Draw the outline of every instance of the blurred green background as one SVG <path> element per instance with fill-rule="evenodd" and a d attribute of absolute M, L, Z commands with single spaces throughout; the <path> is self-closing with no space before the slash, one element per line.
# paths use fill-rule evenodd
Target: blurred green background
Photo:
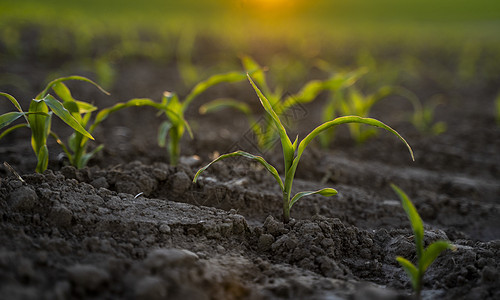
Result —
<path fill-rule="evenodd" d="M 372 36 L 385 39 L 386 35 L 408 33 L 432 36 L 439 36 L 443 33 L 485 38 L 497 38 L 500 26 L 500 1 L 494 0 L 469 1 L 465 0 L 408 0 L 404 1 L 392 0 L 314 0 L 310 1 L 300 0 L 195 0 L 178 1 L 170 0 L 145 0 L 141 1 L 119 0 L 108 0 L 104 1 L 92 0 L 83 1 L 37 0 L 1 0 L 0 5 L 0 14 L 2 28 L 13 22 L 36 22 L 46 24 L 56 24 L 84 28 L 93 32 L 125 30 L 133 28 L 164 30 L 181 30 L 187 26 L 228 37 L 237 37 L 245 32 L 245 36 L 259 34 L 298 34 L 306 31 L 324 35 L 330 34 Z"/>

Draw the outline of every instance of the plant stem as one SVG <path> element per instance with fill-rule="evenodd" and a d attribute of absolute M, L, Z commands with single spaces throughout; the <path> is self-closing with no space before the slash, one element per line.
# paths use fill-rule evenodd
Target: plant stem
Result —
<path fill-rule="evenodd" d="M 290 217 L 289 198 L 289 194 L 286 190 L 284 191 L 283 192 L 283 221 L 285 224 L 289 222 L 290 221 Z"/>
<path fill-rule="evenodd" d="M 180 154 L 180 137 L 178 133 L 177 128 L 173 127 L 169 132 L 170 137 L 168 141 L 167 151 L 169 156 L 170 164 L 174 166 L 178 164 L 178 162 Z"/>

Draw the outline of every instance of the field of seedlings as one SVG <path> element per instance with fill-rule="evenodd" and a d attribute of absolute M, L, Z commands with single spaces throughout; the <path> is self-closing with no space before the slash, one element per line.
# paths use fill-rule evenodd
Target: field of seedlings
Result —
<path fill-rule="evenodd" d="M 500 299 L 500 26 L 500 15 L 461 1 L 443 1 L 442 7 L 412 10 L 391 0 L 380 1 L 393 7 L 393 13 L 362 0 L 330 2 L 318 0 L 312 9 L 303 1 L 242 1 L 238 6 L 222 0 L 215 6 L 209 1 L 145 1 L 140 8 L 130 1 L 100 3 L 93 0 L 85 7 L 56 0 L 42 2 L 30 0 L 0 5 L 0 299 Z M 450 13 L 441 19 L 439 9 Z"/>

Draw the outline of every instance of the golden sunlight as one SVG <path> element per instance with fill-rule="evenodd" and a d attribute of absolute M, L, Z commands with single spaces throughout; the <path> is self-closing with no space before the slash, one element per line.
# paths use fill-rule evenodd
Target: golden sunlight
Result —
<path fill-rule="evenodd" d="M 307 1 L 303 0 L 243 0 L 241 4 L 248 9 L 258 14 L 271 14 L 275 16 L 282 15 L 290 15 L 299 12 L 303 8 Z"/>

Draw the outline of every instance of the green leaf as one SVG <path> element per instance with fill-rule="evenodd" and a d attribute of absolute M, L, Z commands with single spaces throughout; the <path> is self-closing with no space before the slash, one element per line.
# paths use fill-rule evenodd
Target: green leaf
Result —
<path fill-rule="evenodd" d="M 226 108 L 232 108 L 244 113 L 244 114 L 249 115 L 251 114 L 251 110 L 250 108 L 246 103 L 232 99 L 228 99 L 225 98 L 221 99 L 217 99 L 203 105 L 199 108 L 199 113 L 204 114 L 219 111 Z"/>
<path fill-rule="evenodd" d="M 58 96 L 65 102 L 75 102 L 75 99 L 73 98 L 69 89 L 64 83 L 60 82 L 55 82 L 52 86 L 53 91 L 55 92 L 57 96 Z"/>
<path fill-rule="evenodd" d="M 9 112 L 2 115 L 0 115 L 0 129 L 7 126 L 22 116 L 23 116 L 26 114 L 22 112 Z"/>
<path fill-rule="evenodd" d="M 320 194 L 320 195 L 329 197 L 332 196 L 337 195 L 338 192 L 334 189 L 330 188 L 326 188 L 316 191 L 305 191 L 297 193 L 291 200 L 289 204 L 289 206 L 290 210 L 292 206 L 301 198 L 305 196 L 307 196 L 315 194 Z"/>
<path fill-rule="evenodd" d="M 222 155 L 217 158 L 208 164 L 204 167 L 198 170 L 198 171 L 195 175 L 193 180 L 194 184 L 196 182 L 199 175 L 214 163 L 218 161 L 226 158 L 238 156 L 242 156 L 250 159 L 258 161 L 260 163 L 271 173 L 278 183 L 282 191 L 284 190 L 284 187 L 281 179 L 276 169 L 271 165 L 264 160 L 264 158 L 242 151 L 236 151 L 234 152 Z"/>
<path fill-rule="evenodd" d="M 422 258 L 423 252 L 423 244 L 424 232 L 423 223 L 416 209 L 413 204 L 408 197 L 400 188 L 393 184 L 391 184 L 392 189 L 393 189 L 400 199 L 403 207 L 410 221 L 415 237 L 415 241 L 417 249 L 417 256 L 420 262 Z"/>
<path fill-rule="evenodd" d="M 48 113 L 48 108 L 45 102 L 38 100 L 32 100 L 30 103 L 28 121 L 32 133 L 32 137 L 31 141 L 32 147 L 37 157 L 40 151 L 40 150 L 46 143 L 47 137 L 50 131 L 50 127 L 51 117 Z"/>
<path fill-rule="evenodd" d="M 79 111 L 78 105 L 76 102 L 72 101 L 64 101 L 63 104 L 64 108 L 66 108 L 74 117 L 79 116 L 80 116 Z"/>
<path fill-rule="evenodd" d="M 0 92 L 0 96 L 3 96 L 9 99 L 13 105 L 14 105 L 19 112 L 23 112 L 20 105 L 16 99 L 12 96 L 11 95 L 6 93 Z"/>
<path fill-rule="evenodd" d="M 104 147 L 104 145 L 99 145 L 99 146 L 82 156 L 81 160 L 78 164 L 77 168 L 80 169 L 84 167 L 88 164 L 88 162 L 97 152 L 101 151 Z"/>
<path fill-rule="evenodd" d="M 110 94 L 106 91 L 96 83 L 93 81 L 85 77 L 81 76 L 73 75 L 75 76 L 62 77 L 54 80 L 48 83 L 44 90 L 37 95 L 35 99 L 39 100 L 40 99 L 44 98 L 47 94 L 50 88 L 57 84 L 58 83 L 65 81 L 74 80 L 84 81 L 90 83 L 95 86 L 102 92 L 107 95 L 109 95 Z"/>
<path fill-rule="evenodd" d="M 164 121 L 160 126 L 159 128 L 157 140 L 158 140 L 158 145 L 161 147 L 165 147 L 168 134 L 169 131 L 172 127 L 172 123 L 168 121 Z"/>
<path fill-rule="evenodd" d="M 427 269 L 442 252 L 447 249 L 454 249 L 453 245 L 447 241 L 436 241 L 430 245 L 425 249 L 421 258 L 419 261 L 419 268 L 421 273 L 424 274 Z"/>
<path fill-rule="evenodd" d="M 208 88 L 223 82 L 234 82 L 241 81 L 245 79 L 245 74 L 240 72 L 228 72 L 230 73 L 218 74 L 214 75 L 208 78 L 208 79 L 197 84 L 186 97 L 183 103 L 183 111 L 185 111 L 194 98 L 203 92 Z"/>
<path fill-rule="evenodd" d="M 13 126 L 7 129 L 0 134 L 0 139 L 1 139 L 8 134 L 20 128 L 27 127 L 25 128 L 29 128 L 29 124 L 20 124 Z"/>
<path fill-rule="evenodd" d="M 247 55 L 243 55 L 241 58 L 242 64 L 246 72 L 251 73 L 253 78 L 254 78 L 256 83 L 260 86 L 266 95 L 272 94 L 271 93 L 271 91 L 267 84 L 266 80 L 266 76 L 264 70 L 254 59 Z"/>
<path fill-rule="evenodd" d="M 287 134 L 285 129 L 280 120 L 278 116 L 273 109 L 271 104 L 268 100 L 259 89 L 252 80 L 252 78 L 247 74 L 248 79 L 256 92 L 259 98 L 262 105 L 273 121 L 278 131 L 280 137 L 284 155 L 285 161 L 285 173 L 286 173 L 293 160 L 294 156 L 294 148 Z"/>
<path fill-rule="evenodd" d="M 103 121 L 108 118 L 110 114 L 124 108 L 133 107 L 151 106 L 159 110 L 163 110 L 163 105 L 146 98 L 136 98 L 130 100 L 126 102 L 122 102 L 118 103 L 111 107 L 103 109 L 97 114 L 93 126 L 94 128 Z"/>
<path fill-rule="evenodd" d="M 395 258 L 400 264 L 403 268 L 411 280 L 412 286 L 416 292 L 420 285 L 420 277 L 419 272 L 415 266 L 409 261 L 402 257 L 399 256 Z"/>
<path fill-rule="evenodd" d="M 98 109 L 97 107 L 89 103 L 83 101 L 79 101 L 77 100 L 75 101 L 78 106 L 78 110 L 80 114 L 83 114 L 95 111 Z"/>
<path fill-rule="evenodd" d="M 46 97 L 42 99 L 51 109 L 59 118 L 75 130 L 87 137 L 94 140 L 91 134 L 86 131 L 81 125 L 62 104 L 53 97 L 51 95 L 47 95 Z"/>
<path fill-rule="evenodd" d="M 43 145 L 40 149 L 38 154 L 37 157 L 37 161 L 36 172 L 41 173 L 42 173 L 46 170 L 48 166 L 49 154 L 48 149 L 46 145 Z"/>
<path fill-rule="evenodd" d="M 396 131 L 387 125 L 375 119 L 369 118 L 365 118 L 357 116 L 343 116 L 335 119 L 331 121 L 326 122 L 321 125 L 317 127 L 304 138 L 299 145 L 296 159 L 300 157 L 307 146 L 315 137 L 324 131 L 334 126 L 347 123 L 359 123 L 373 126 L 381 128 L 386 130 L 397 136 L 407 147 L 410 153 L 412 160 L 414 160 L 413 152 L 410 146 L 404 138 Z"/>

